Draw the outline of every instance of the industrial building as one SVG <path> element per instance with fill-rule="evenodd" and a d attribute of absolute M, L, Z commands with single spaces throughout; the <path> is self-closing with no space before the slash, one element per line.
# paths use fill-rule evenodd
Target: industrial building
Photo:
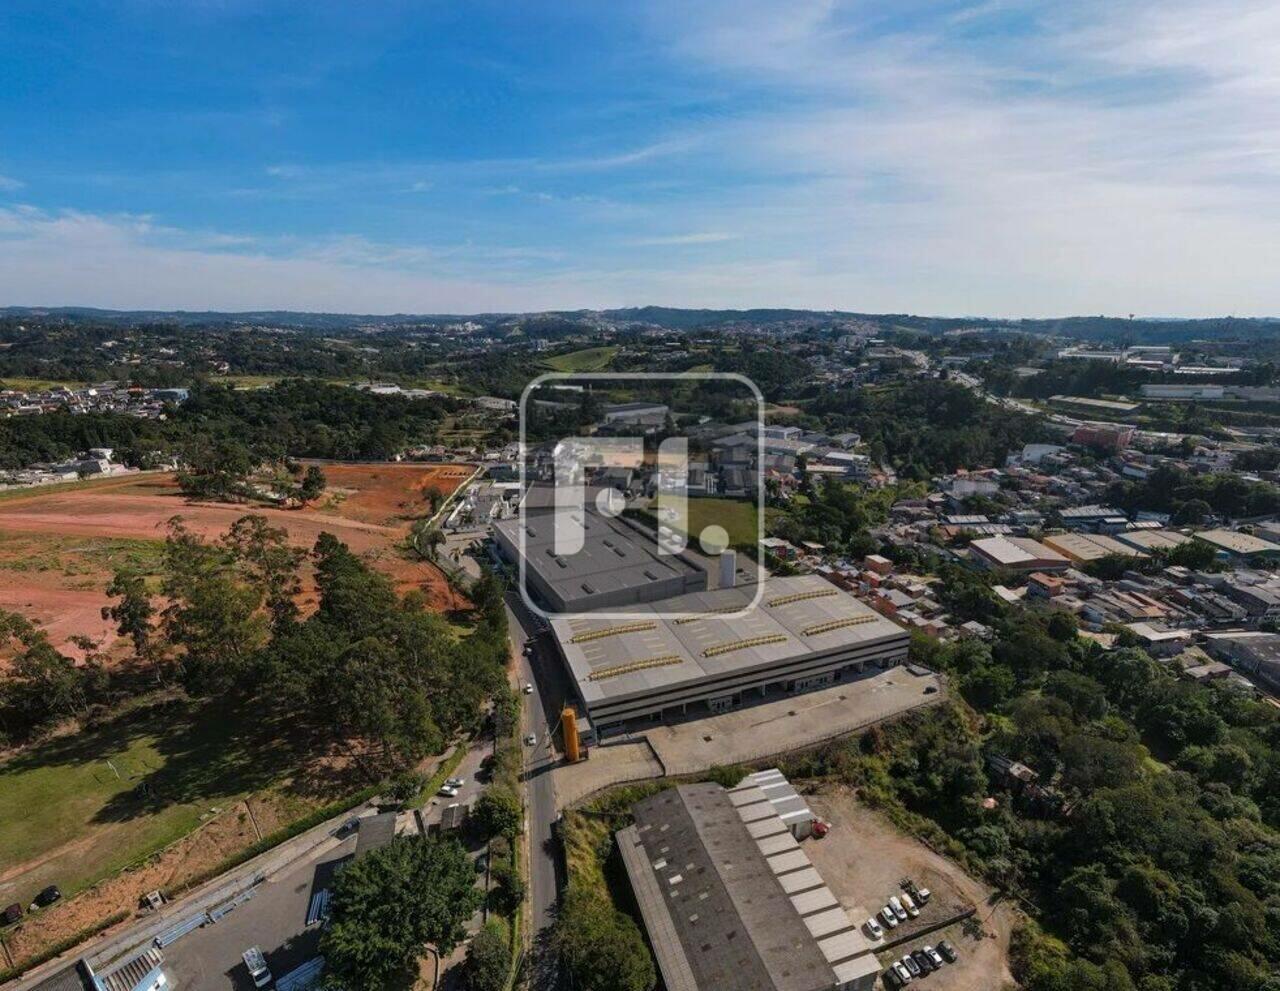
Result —
<path fill-rule="evenodd" d="M 844 675 L 859 673 L 871 665 L 889 667 L 905 660 L 909 642 L 907 631 L 819 576 L 768 577 L 762 587 L 751 585 L 695 592 L 662 601 L 660 605 L 636 605 L 606 617 L 585 614 L 552 618 L 551 627 L 560 656 L 572 676 L 579 700 L 599 737 L 634 720 L 653 720 L 691 710 L 727 711 L 752 697 L 761 698 L 772 692 L 796 692 L 826 687 Z"/>
<path fill-rule="evenodd" d="M 1195 538 L 1212 545 L 1220 556 L 1239 558 L 1258 556 L 1274 559 L 1280 557 L 1280 544 L 1273 543 L 1244 532 L 1221 529 L 1213 529 L 1194 533 Z"/>
<path fill-rule="evenodd" d="M 1237 670 L 1245 674 L 1272 692 L 1280 692 L 1280 635 L 1259 631 L 1243 631 L 1228 633 L 1212 633 L 1207 636 L 1206 648 L 1212 655 L 1228 662 Z"/>
<path fill-rule="evenodd" d="M 971 541 L 969 548 L 974 562 L 987 568 L 1045 572 L 1066 570 L 1071 564 L 1067 557 L 1031 538 L 997 536 Z"/>
<path fill-rule="evenodd" d="M 666 599 L 707 588 L 707 573 L 686 554 L 659 554 L 656 542 L 624 520 L 608 517 L 589 509 L 561 511 L 548 510 L 526 511 L 524 519 L 515 518 L 494 523 L 494 536 L 501 553 L 511 563 L 519 562 L 524 539 L 524 587 L 546 611 L 553 614 L 619 608 Z M 554 546 L 557 523 L 581 525 L 585 534 L 583 548 L 575 554 L 557 555 Z"/>
<path fill-rule="evenodd" d="M 1115 534 L 1113 538 L 1142 552 L 1163 551 L 1170 551 L 1183 544 L 1189 542 L 1191 538 L 1175 530 L 1161 529 L 1152 530 L 1137 530 Z"/>
<path fill-rule="evenodd" d="M 1142 558 L 1148 556 L 1135 548 L 1106 535 L 1079 533 L 1068 533 L 1045 536 L 1042 543 L 1076 563 L 1087 563 L 1111 556 Z"/>
<path fill-rule="evenodd" d="M 872 945 L 831 892 L 759 783 L 749 778 L 731 791 L 711 783 L 683 785 L 659 793 L 633 806 L 634 824 L 617 833 L 617 846 L 631 882 L 667 991 L 871 991 L 880 972 Z"/>

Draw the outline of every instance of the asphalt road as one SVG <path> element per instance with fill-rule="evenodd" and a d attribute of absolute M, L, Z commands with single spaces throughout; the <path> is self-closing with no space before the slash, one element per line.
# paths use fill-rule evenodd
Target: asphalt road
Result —
<path fill-rule="evenodd" d="M 534 693 L 523 695 L 526 732 L 536 733 L 538 742 L 535 748 L 525 748 L 525 781 L 530 853 L 529 878 L 529 897 L 532 923 L 531 942 L 535 956 L 530 969 L 532 987 L 553 989 L 558 984 L 554 964 L 546 950 L 549 933 L 554 922 L 561 884 L 561 866 L 553 833 L 553 825 L 557 816 L 552 773 L 557 757 L 552 747 L 551 732 L 558 718 L 558 678 L 545 651 L 536 651 L 532 658 L 523 655 L 523 643 L 537 629 L 516 592 L 507 594 L 508 619 L 511 642 L 518 658 L 517 667 L 521 684 L 532 682 L 536 687 Z M 547 713 L 555 713 L 550 721 Z"/>

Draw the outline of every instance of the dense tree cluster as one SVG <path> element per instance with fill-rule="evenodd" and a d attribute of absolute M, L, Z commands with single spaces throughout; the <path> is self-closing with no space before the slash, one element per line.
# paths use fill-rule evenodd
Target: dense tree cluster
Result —
<path fill-rule="evenodd" d="M 405 835 L 345 866 L 334 881 L 330 921 L 320 940 L 326 964 L 326 986 L 337 991 L 362 991 L 413 986 L 414 966 L 428 946 L 444 957 L 465 937 L 465 923 L 480 905 L 482 895 L 475 885 L 474 868 L 463 847 L 456 840 Z"/>
<path fill-rule="evenodd" d="M 657 981 L 653 958 L 636 923 L 631 917 L 615 908 L 602 893 L 571 885 L 563 898 L 555 933 L 555 946 L 575 988 L 581 991 L 652 991 Z"/>
<path fill-rule="evenodd" d="M 506 630 L 501 590 L 491 576 L 475 583 L 472 593 L 477 619 L 474 629 L 462 637 L 444 618 L 427 610 L 419 593 L 397 594 L 391 582 L 329 534 L 322 534 L 309 554 L 289 545 L 286 532 L 251 514 L 238 520 L 223 538 L 210 542 L 186 529 L 179 517 L 171 522 L 157 583 L 124 569 L 116 574 L 107 590 L 114 600 L 107 612 L 133 646 L 132 678 L 142 672 L 155 683 L 180 685 L 192 698 L 247 705 L 347 754 L 375 781 L 402 770 L 439 749 L 458 730 L 477 724 L 488 698 L 505 690 Z M 17 615 L 3 614 L 0 626 L 14 660 L 0 684 L 0 729 L 9 740 L 20 740 L 60 719 L 79 715 L 113 696 L 112 680 L 92 658 L 79 666 L 53 648 L 43 633 Z M 318 605 L 312 614 L 303 618 L 296 603 L 306 575 L 314 582 Z"/>
<path fill-rule="evenodd" d="M 833 749 L 806 770 L 832 774 L 862 785 L 866 794 L 936 822 L 957 853 L 998 883 L 1031 898 L 1041 907 L 1040 924 L 1021 934 L 1015 953 L 1020 979 L 1032 990 L 1104 989 L 1108 991 L 1207 991 L 1236 986 L 1279 988 L 1273 962 L 1280 953 L 1280 712 L 1225 688 L 1182 681 L 1136 648 L 1107 651 L 1077 636 L 1069 616 L 991 605 L 978 609 L 983 587 L 977 582 L 951 593 L 997 629 L 993 644 L 966 640 L 944 645 L 922 639 L 913 646 L 917 658 L 946 672 L 971 710 L 959 703 L 869 734 L 856 743 Z M 1039 775 L 1031 790 L 998 772 L 995 757 L 1024 762 Z"/>
<path fill-rule="evenodd" d="M 820 543 L 834 552 L 860 556 L 877 552 L 878 544 L 869 536 L 868 529 L 886 523 L 889 509 L 895 501 L 917 495 L 917 487 L 909 485 L 893 486 L 875 490 L 836 481 L 829 481 L 817 486 L 806 486 L 805 499 L 772 506 L 766 516 L 769 533 L 793 542 L 810 541 Z"/>
<path fill-rule="evenodd" d="M 1006 455 L 1028 443 L 1049 439 L 1044 424 L 1035 417 L 998 408 L 962 385 L 943 380 L 927 379 L 893 384 L 882 388 L 863 388 L 819 392 L 806 407 L 806 412 L 816 418 L 821 428 L 832 433 L 846 430 L 857 431 L 868 445 L 873 460 L 890 463 L 907 479 L 920 480 L 959 468 L 1004 463 Z"/>
<path fill-rule="evenodd" d="M 445 416 L 459 408 L 459 401 L 444 398 L 412 399 L 401 396 L 383 396 L 313 380 L 293 379 L 265 389 L 237 390 L 222 386 L 197 384 L 186 402 L 169 409 L 165 419 L 146 419 L 124 414 L 55 412 L 33 417 L 13 417 L 0 421 L 0 468 L 20 468 L 36 462 L 67 459 L 91 447 L 112 447 L 121 463 L 149 468 L 161 454 L 203 464 L 278 461 L 291 457 L 357 460 L 387 460 L 412 445 L 434 442 Z"/>
<path fill-rule="evenodd" d="M 1172 514 L 1175 524 L 1200 525 L 1209 514 L 1232 519 L 1266 515 L 1280 512 L 1280 487 L 1267 482 L 1251 481 L 1235 473 L 1194 474 L 1172 465 L 1161 465 L 1144 480 L 1118 482 L 1108 494 L 1108 499 L 1121 508 L 1128 510 L 1141 509 Z"/>

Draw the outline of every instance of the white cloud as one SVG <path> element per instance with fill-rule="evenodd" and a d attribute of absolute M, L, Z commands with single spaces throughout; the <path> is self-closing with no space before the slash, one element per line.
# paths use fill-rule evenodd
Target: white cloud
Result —
<path fill-rule="evenodd" d="M 639 246 L 671 246 L 713 244 L 734 240 L 737 235 L 717 232 L 694 232 L 690 233 L 636 238 L 629 240 L 629 244 Z"/>
<path fill-rule="evenodd" d="M 1280 6 L 1262 0 L 1078 0 L 1052 6 L 1021 0 L 976 0 L 972 3 L 719 0 L 698 4 L 672 1 L 645 6 L 651 39 L 696 80 L 715 110 L 654 140 L 592 154 L 572 149 L 561 157 L 438 163 L 271 165 L 257 195 L 323 201 L 339 192 L 469 191 L 502 204 L 467 231 L 476 241 L 445 247 L 382 244 L 362 237 L 245 239 L 231 233 L 171 230 L 150 218 L 12 210 L 0 213 L 0 295 L 16 302 L 171 307 L 347 309 L 364 311 L 525 309 L 660 303 L 696 306 L 792 305 L 877 311 L 1025 315 L 1099 313 L 1278 315 L 1280 304 Z M 634 250 L 715 244 L 703 252 Z"/>
<path fill-rule="evenodd" d="M 3 175 L 0 175 L 0 192 L 12 192 L 24 188 L 24 183 L 14 178 Z"/>
<path fill-rule="evenodd" d="M 557 283 L 541 287 L 506 282 L 498 275 L 486 280 L 449 272 L 447 256 L 424 248 L 378 245 L 356 237 L 265 247 L 217 234 L 187 233 L 155 225 L 146 217 L 90 215 L 73 211 L 55 214 L 25 207 L 0 210 L 0 298 L 13 305 L 92 305 L 113 308 L 212 309 L 292 309 L 382 313 L 554 308 L 571 296 Z"/>

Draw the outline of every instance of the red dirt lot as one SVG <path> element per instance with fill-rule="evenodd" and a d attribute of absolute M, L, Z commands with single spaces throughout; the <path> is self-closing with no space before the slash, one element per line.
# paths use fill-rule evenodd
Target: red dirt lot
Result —
<path fill-rule="evenodd" d="M 433 564 L 407 559 L 398 548 L 412 519 L 428 514 L 425 492 L 432 487 L 443 497 L 453 492 L 473 472 L 471 466 L 432 464 L 323 464 L 329 487 L 317 503 L 302 509 L 282 509 L 257 505 L 189 502 L 179 493 L 173 475 L 132 476 L 63 490 L 51 487 L 0 502 L 0 536 L 21 536 L 19 560 L 0 555 L 0 608 L 14 610 L 44 626 L 56 646 L 77 657 L 83 654 L 69 640 L 81 634 L 107 646 L 113 638 L 112 623 L 101 618 L 110 566 L 66 568 L 54 553 L 54 561 L 33 569 L 30 560 L 45 551 L 39 535 L 47 535 L 50 546 L 69 537 L 163 541 L 169 520 L 178 515 L 189 530 L 207 539 L 219 538 L 240 517 L 253 513 L 286 530 L 293 545 L 309 549 L 323 531 L 331 533 L 394 580 L 401 591 L 422 590 L 431 609 L 446 611 L 466 606 Z M 306 582 L 304 608 L 314 601 L 314 592 Z"/>

